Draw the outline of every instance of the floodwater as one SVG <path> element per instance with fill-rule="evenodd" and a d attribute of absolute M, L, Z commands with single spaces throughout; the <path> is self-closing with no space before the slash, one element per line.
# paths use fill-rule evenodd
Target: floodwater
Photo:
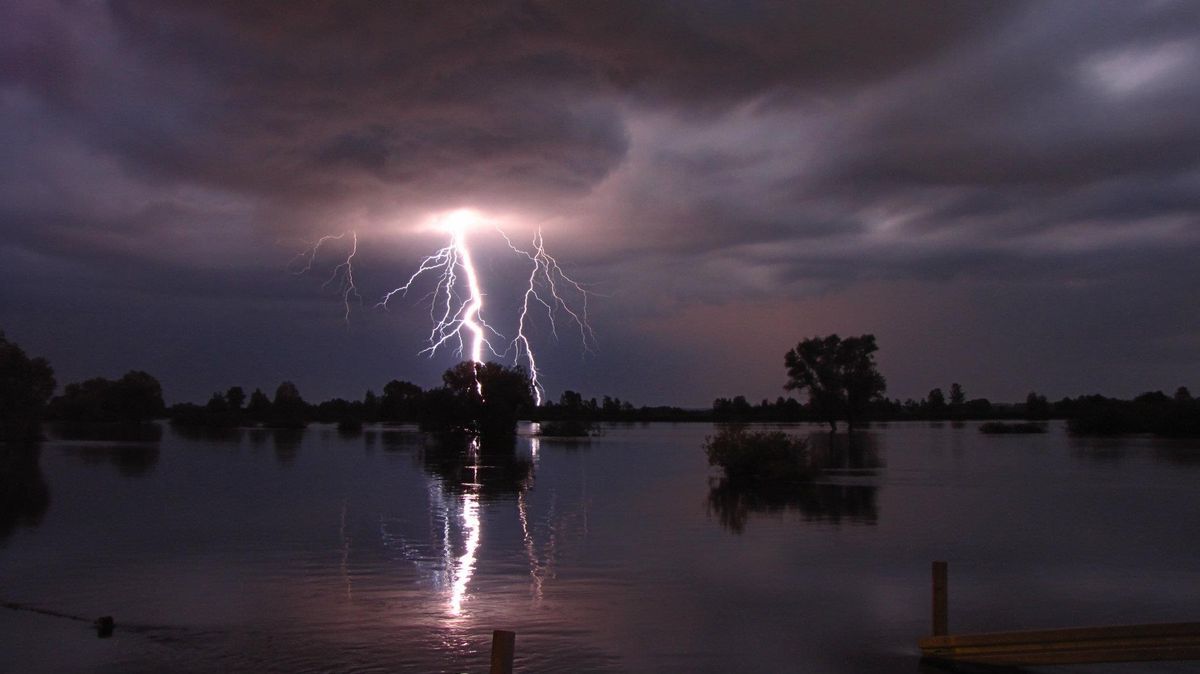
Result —
<path fill-rule="evenodd" d="M 408 428 L 371 427 L 353 436 L 319 425 L 302 432 L 236 431 L 219 437 L 185 435 L 166 427 L 159 442 L 46 441 L 37 461 L 0 464 L 0 611 L 0 670 L 16 672 L 487 672 L 492 629 L 516 631 L 517 672 L 921 672 L 915 640 L 929 632 L 930 561 L 949 561 L 952 632 L 1200 620 L 1200 443 L 1141 438 L 1075 440 L 1058 424 L 1043 436 L 984 436 L 975 425 L 911 423 L 873 427 L 850 444 L 807 425 L 788 429 L 808 437 L 829 471 L 820 483 L 785 494 L 738 493 L 714 480 L 701 446 L 714 427 L 704 424 L 609 426 L 604 436 L 585 441 L 520 438 L 498 446 L 437 443 Z M 1149 664 L 1028 670 L 1086 672 L 1198 671 L 1200 663 Z M 18 605 L 88 619 L 111 614 L 118 624 L 113 637 L 100 640 L 87 622 L 14 608 Z"/>

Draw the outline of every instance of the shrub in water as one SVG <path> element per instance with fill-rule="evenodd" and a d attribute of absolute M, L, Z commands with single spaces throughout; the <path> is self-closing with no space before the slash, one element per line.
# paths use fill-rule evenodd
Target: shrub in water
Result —
<path fill-rule="evenodd" d="M 730 482 L 774 482 L 804 480 L 813 477 L 816 472 L 808 460 L 807 442 L 780 431 L 749 431 L 744 427 L 735 426 L 722 429 L 714 436 L 707 437 L 704 447 L 710 465 L 720 466 Z"/>
<path fill-rule="evenodd" d="M 601 434 L 599 430 L 591 421 L 581 420 L 564 420 L 560 421 L 549 421 L 540 423 L 537 435 L 544 437 L 589 437 Z"/>
<path fill-rule="evenodd" d="M 1046 424 L 1035 422 L 1008 423 L 1002 422 L 987 422 L 980 425 L 979 432 L 986 434 L 1020 434 L 1043 433 L 1047 431 Z"/>

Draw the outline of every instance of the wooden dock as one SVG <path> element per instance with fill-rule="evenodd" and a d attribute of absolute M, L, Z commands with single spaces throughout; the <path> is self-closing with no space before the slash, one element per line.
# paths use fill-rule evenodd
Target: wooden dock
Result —
<path fill-rule="evenodd" d="M 933 562 L 933 635 L 918 641 L 923 657 L 933 660 L 989 665 L 1024 666 L 1172 660 L 1200 660 L 1200 623 L 1176 623 L 1094 627 L 968 634 L 948 634 L 948 595 L 946 562 Z"/>

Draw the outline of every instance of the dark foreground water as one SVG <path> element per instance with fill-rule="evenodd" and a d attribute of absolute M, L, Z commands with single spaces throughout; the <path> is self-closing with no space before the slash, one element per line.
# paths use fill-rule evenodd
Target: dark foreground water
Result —
<path fill-rule="evenodd" d="M 40 465 L 9 462 L 0 490 L 0 600 L 83 617 L 114 615 L 119 626 L 112 639 L 98 639 L 86 623 L 9 608 L 0 609 L 0 671 L 209 672 L 221 671 L 486 672 L 491 629 L 516 630 L 519 672 L 920 672 L 915 641 L 928 631 L 930 561 L 950 561 L 952 631 L 1200 620 L 1200 444 L 1136 438 L 1079 442 L 1056 426 L 1045 436 L 982 436 L 973 425 L 894 424 L 875 428 L 851 446 L 817 432 L 813 442 L 832 471 L 820 484 L 788 494 L 739 494 L 714 483 L 700 447 L 711 425 L 616 426 L 589 443 L 519 437 L 513 446 L 440 446 L 410 430 L 374 428 L 350 437 L 323 426 L 300 433 L 244 431 L 220 438 L 183 436 L 167 428 L 158 443 L 52 441 L 42 444 Z M 1200 662 L 1062 669 L 1076 672 L 1198 671 Z"/>

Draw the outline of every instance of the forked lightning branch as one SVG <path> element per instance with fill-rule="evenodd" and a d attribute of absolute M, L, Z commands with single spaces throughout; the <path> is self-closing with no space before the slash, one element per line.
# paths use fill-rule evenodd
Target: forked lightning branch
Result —
<path fill-rule="evenodd" d="M 537 315 L 544 315 L 554 339 L 558 339 L 558 323 L 566 321 L 577 335 L 583 349 L 590 352 L 594 348 L 595 336 L 588 321 L 588 293 L 584 287 L 566 274 L 555 258 L 547 252 L 540 229 L 534 236 L 529 249 L 521 248 L 496 225 L 492 225 L 475 210 L 460 209 L 434 217 L 434 227 L 450 236 L 447 245 L 423 259 L 405 283 L 385 293 L 375 306 L 386 309 L 412 291 L 421 278 L 432 277 L 435 289 L 427 295 L 432 326 L 428 338 L 428 345 L 419 353 L 432 357 L 442 350 L 450 350 L 458 356 L 481 364 L 487 355 L 527 366 L 537 405 L 543 404 L 544 392 L 533 346 L 529 338 L 530 328 Z M 507 338 L 484 318 L 486 293 L 473 259 L 468 236 L 470 232 L 490 230 L 502 238 L 513 253 L 528 260 L 530 271 L 516 312 L 514 337 Z M 349 321 L 352 304 L 363 302 L 354 277 L 354 259 L 358 251 L 358 234 L 352 231 L 320 238 L 292 261 L 291 268 L 297 275 L 311 272 L 323 248 L 337 244 L 344 245 L 345 256 L 333 269 L 322 287 L 335 289 L 343 303 L 345 320 Z"/>

